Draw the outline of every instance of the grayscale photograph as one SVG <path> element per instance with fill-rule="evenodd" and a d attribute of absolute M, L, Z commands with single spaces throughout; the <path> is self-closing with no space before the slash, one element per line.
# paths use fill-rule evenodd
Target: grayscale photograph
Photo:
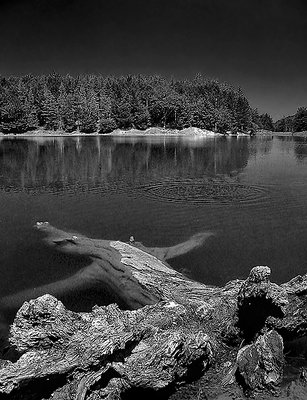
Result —
<path fill-rule="evenodd" d="M 307 0 L 0 0 L 0 400 L 307 400 Z"/>

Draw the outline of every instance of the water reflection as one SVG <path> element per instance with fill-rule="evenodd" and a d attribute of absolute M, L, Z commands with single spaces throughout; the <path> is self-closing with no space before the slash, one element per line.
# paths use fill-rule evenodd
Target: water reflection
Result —
<path fill-rule="evenodd" d="M 272 150 L 273 142 L 273 138 L 274 137 L 271 136 L 267 137 L 260 137 L 251 141 L 249 148 L 250 150 L 250 155 L 254 156 L 258 154 L 262 156 L 265 156 L 270 154 Z"/>
<path fill-rule="evenodd" d="M 13 139 L 3 139 L 0 145 L 0 186 L 7 191 L 15 190 L 60 192 L 66 190 L 74 190 L 98 188 L 105 184 L 111 184 L 119 179 L 124 180 L 126 184 L 147 182 L 159 176 L 176 177 L 182 177 L 225 176 L 234 177 L 246 167 L 250 151 L 249 141 L 245 140 L 229 140 L 223 139 L 194 140 L 146 138 L 142 140 L 138 139 L 93 137 L 89 138 L 42 138 L 33 140 Z"/>
<path fill-rule="evenodd" d="M 303 138 L 295 137 L 294 140 L 295 145 L 294 149 L 295 153 L 296 156 L 299 161 L 303 161 L 307 156 L 307 137 L 301 137 Z"/>
<path fill-rule="evenodd" d="M 307 156 L 307 137 L 299 137 L 293 136 L 295 137 L 289 136 L 282 136 L 277 138 L 284 143 L 294 143 L 294 153 L 298 161 L 304 161 L 304 160 Z"/>

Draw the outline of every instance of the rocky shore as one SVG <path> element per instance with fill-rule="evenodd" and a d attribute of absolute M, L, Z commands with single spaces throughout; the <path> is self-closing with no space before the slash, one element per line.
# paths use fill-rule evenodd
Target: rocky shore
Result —
<path fill-rule="evenodd" d="M 5 137 L 11 137 L 44 136 L 80 136 L 197 136 L 202 137 L 213 136 L 222 136 L 222 134 L 214 132 L 209 130 L 205 130 L 198 128 L 194 127 L 186 128 L 181 130 L 175 129 L 166 129 L 159 127 L 152 127 L 145 130 L 133 129 L 125 130 L 117 129 L 112 132 L 108 133 L 101 134 L 95 133 L 85 133 L 78 131 L 76 131 L 69 133 L 61 131 L 52 131 L 40 129 L 26 132 L 19 134 L 2 134 L 0 131 L 0 136 Z"/>
<path fill-rule="evenodd" d="M 307 275 L 297 277 L 281 286 L 270 282 L 270 269 L 265 266 L 253 267 L 246 281 L 234 280 L 219 289 L 192 281 L 168 266 L 167 260 L 200 246 L 207 236 L 199 234 L 176 246 L 160 248 L 147 248 L 139 243 L 91 239 L 81 235 L 56 229 L 48 223 L 37 223 L 36 228 L 41 232 L 46 244 L 58 251 L 87 257 L 90 263 L 80 275 L 65 279 L 65 288 L 77 283 L 78 279 L 96 279 L 116 293 L 125 305 L 123 310 L 115 304 L 93 308 L 90 313 L 77 313 L 70 311 L 55 297 L 49 294 L 25 302 L 18 311 L 11 329 L 10 342 L 19 352 L 18 361 L 0 360 L 0 398 L 21 399 L 67 399 L 85 400 L 131 398 L 142 396 L 184 398 L 184 384 L 201 377 L 197 399 L 244 399 L 249 396 L 261 400 L 271 399 L 277 396 L 282 399 L 305 399 L 307 395 L 306 371 L 302 370 L 290 384 L 284 385 L 283 374 L 285 363 L 284 342 L 307 335 Z M 54 288 L 62 287 L 63 282 L 54 282 Z"/>
<path fill-rule="evenodd" d="M 218 136 L 222 136 L 222 134 L 208 130 L 206 130 L 195 127 L 186 128 L 181 130 L 175 129 L 166 129 L 155 127 L 154 127 L 143 130 L 131 129 L 127 131 L 121 130 L 116 130 L 109 134 L 112 136 L 162 136 L 160 135 L 167 136 L 189 136 L 204 137 L 213 136 L 211 137 Z"/>

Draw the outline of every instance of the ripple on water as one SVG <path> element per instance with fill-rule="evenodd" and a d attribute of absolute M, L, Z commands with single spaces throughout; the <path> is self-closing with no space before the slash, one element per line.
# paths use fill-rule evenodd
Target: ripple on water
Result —
<path fill-rule="evenodd" d="M 195 178 L 168 178 L 158 181 L 145 183 L 109 182 L 76 182 L 72 184 L 61 182 L 51 185 L 37 187 L 31 186 L 20 188 L 6 188 L 6 191 L 16 192 L 23 191 L 29 194 L 34 195 L 47 192 L 53 195 L 69 195 L 73 196 L 82 194 L 82 193 L 102 196 L 123 195 L 134 198 L 140 198 L 143 196 L 151 200 L 176 203 L 180 204 L 209 205 L 222 205 L 236 203 L 251 205 L 259 205 L 264 203 L 270 196 L 268 187 L 257 185 L 250 185 L 223 179 L 209 178 L 196 179 Z"/>
<path fill-rule="evenodd" d="M 207 204 L 212 205 L 237 203 L 246 204 L 259 204 L 266 200 L 269 196 L 268 191 L 265 187 L 254 185 L 246 185 L 241 183 L 218 180 L 195 180 L 184 179 L 178 180 L 154 182 L 138 186 L 138 190 L 146 197 L 152 199 L 177 203 L 186 203 L 198 205 Z"/>

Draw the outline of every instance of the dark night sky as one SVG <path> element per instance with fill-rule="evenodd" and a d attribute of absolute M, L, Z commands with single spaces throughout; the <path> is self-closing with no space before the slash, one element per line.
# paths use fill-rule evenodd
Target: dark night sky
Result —
<path fill-rule="evenodd" d="M 0 0 L 0 75 L 40 74 L 54 71 L 73 74 L 84 73 L 120 74 L 135 73 L 157 73 L 180 78 L 191 77 L 197 72 L 242 87 L 253 107 L 258 107 L 261 112 L 267 111 L 275 118 L 294 113 L 299 105 L 307 105 L 307 0 L 18 0 Z"/>

